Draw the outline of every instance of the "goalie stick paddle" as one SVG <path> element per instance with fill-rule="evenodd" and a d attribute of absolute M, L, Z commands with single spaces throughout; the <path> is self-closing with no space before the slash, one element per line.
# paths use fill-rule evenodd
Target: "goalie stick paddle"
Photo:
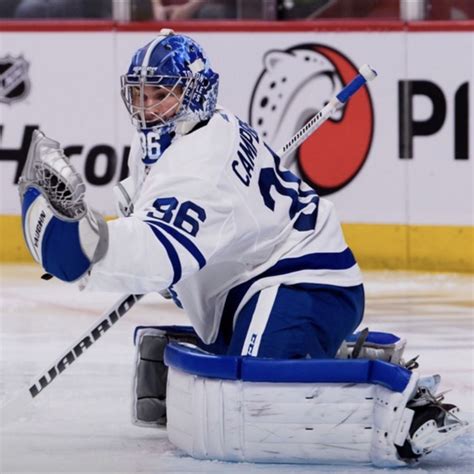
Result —
<path fill-rule="evenodd" d="M 328 119 L 335 110 L 345 104 L 349 98 L 353 95 L 363 86 L 369 81 L 373 80 L 377 75 L 376 71 L 367 64 L 365 64 L 359 68 L 359 74 L 337 94 L 312 118 L 276 153 L 282 158 L 288 155 L 292 152 L 316 130 Z"/>
<path fill-rule="evenodd" d="M 0 412 L 0 420 L 3 426 L 13 422 L 26 415 L 27 409 L 27 405 L 36 397 L 60 375 L 93 344 L 98 340 L 141 299 L 144 295 L 132 295 L 122 296 L 109 310 L 103 313 L 97 321 L 75 342 L 58 357 L 56 361 L 34 378 L 28 387 L 20 391 L 2 405 Z"/>

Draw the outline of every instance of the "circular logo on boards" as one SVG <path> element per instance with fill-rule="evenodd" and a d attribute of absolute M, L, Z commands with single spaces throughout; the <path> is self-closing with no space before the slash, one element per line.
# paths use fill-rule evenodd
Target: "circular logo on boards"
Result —
<path fill-rule="evenodd" d="M 274 149 L 278 150 L 302 127 L 335 95 L 358 74 L 358 69 L 343 53 L 329 46 L 318 44 L 301 44 L 285 50 L 270 50 L 263 56 L 264 69 L 257 81 L 252 94 L 250 106 L 250 123 Z M 363 87 L 349 99 L 345 106 L 335 112 L 324 124 L 302 143 L 298 149 L 283 163 L 290 169 L 294 163 L 305 179 L 322 195 L 327 195 L 343 188 L 355 177 L 362 167 L 368 155 L 373 137 L 374 117 L 372 102 L 367 87 Z"/>
<path fill-rule="evenodd" d="M 28 95 L 30 87 L 30 83 L 28 74 L 29 64 L 22 56 L 15 57 L 8 55 L 0 58 L 0 103 L 10 104 L 10 103 L 24 99 Z"/>

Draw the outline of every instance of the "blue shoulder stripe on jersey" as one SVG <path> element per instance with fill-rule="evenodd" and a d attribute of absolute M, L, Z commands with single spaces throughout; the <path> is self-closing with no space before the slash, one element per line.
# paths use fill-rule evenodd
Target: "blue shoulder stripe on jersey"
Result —
<path fill-rule="evenodd" d="M 335 253 L 317 253 L 309 254 L 299 257 L 285 259 L 281 260 L 258 276 L 231 289 L 228 294 L 224 309 L 223 314 L 230 314 L 234 315 L 241 301 L 251 286 L 257 281 L 264 278 L 287 274 L 303 270 L 318 270 L 322 269 L 337 270 L 341 270 L 348 269 L 357 263 L 350 249 L 346 248 L 343 252 Z"/>
<path fill-rule="evenodd" d="M 384 361 L 361 359 L 349 360 L 327 359 L 270 359 L 242 356 L 222 356 L 212 354 L 174 342 L 170 342 L 165 349 L 164 362 L 169 366 L 185 372 L 203 377 L 254 382 L 287 383 L 368 383 L 381 385 L 393 391 L 402 392 L 407 386 L 412 375 L 410 371 L 402 367 Z"/>
<path fill-rule="evenodd" d="M 206 263 L 206 259 L 195 244 L 187 237 L 172 227 L 168 225 L 158 221 L 145 221 L 148 222 L 153 222 L 154 225 L 158 226 L 169 234 L 174 238 L 184 247 L 188 250 L 198 263 L 200 269 L 204 267 Z"/>
<path fill-rule="evenodd" d="M 171 243 L 167 238 L 155 225 L 157 223 L 150 221 L 143 221 L 147 223 L 157 238 L 162 244 L 167 252 L 168 256 L 173 268 L 174 275 L 172 285 L 176 283 L 181 277 L 182 273 L 182 269 L 180 261 L 177 253 L 175 249 Z"/>

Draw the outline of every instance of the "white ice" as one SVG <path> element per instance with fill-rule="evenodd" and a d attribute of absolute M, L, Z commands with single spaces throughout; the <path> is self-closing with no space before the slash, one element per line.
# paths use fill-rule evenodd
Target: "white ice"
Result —
<path fill-rule="evenodd" d="M 130 424 L 130 387 L 133 364 L 132 334 L 136 325 L 189 324 L 182 312 L 157 295 L 148 295 L 107 333 L 37 397 L 30 416 L 25 416 L 13 424 L 3 425 L 1 431 L 0 472 L 57 473 L 145 472 L 294 473 L 373 473 L 393 471 L 369 466 L 283 465 L 229 463 L 193 460 L 178 450 L 167 440 L 166 431 L 136 427 Z M 458 405 L 472 422 L 474 410 L 473 281 L 471 276 L 388 272 L 366 272 L 367 307 L 363 327 L 395 333 L 408 339 L 407 356 L 420 355 L 420 374 L 440 373 L 442 377 L 441 389 L 452 389 L 446 396 L 446 401 Z M 18 389 L 25 390 L 31 380 L 45 369 L 118 299 L 118 294 L 80 293 L 76 287 L 53 280 L 43 282 L 38 266 L 4 265 L 1 270 L 0 364 L 1 374 L 0 395 L 2 402 Z M 434 451 L 410 471 L 421 473 L 469 473 L 474 471 L 474 435 L 472 430 L 449 445 Z"/>

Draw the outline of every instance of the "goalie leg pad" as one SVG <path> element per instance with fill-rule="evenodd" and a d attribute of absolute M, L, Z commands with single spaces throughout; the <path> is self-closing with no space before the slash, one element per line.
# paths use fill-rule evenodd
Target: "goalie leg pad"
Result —
<path fill-rule="evenodd" d="M 398 454 L 397 446 L 403 445 L 406 438 L 407 438 L 414 414 L 413 410 L 406 408 L 407 403 L 413 396 L 416 390 L 418 379 L 418 374 L 412 374 L 410 381 L 406 388 L 401 392 L 395 392 L 378 385 L 374 387 L 375 396 L 374 400 L 373 423 L 373 434 L 370 455 L 372 461 L 376 466 L 385 467 L 401 466 L 406 465 L 406 461 L 401 459 Z"/>
<path fill-rule="evenodd" d="M 408 461 L 416 461 L 423 456 L 430 453 L 434 449 L 444 445 L 466 432 L 469 428 L 469 423 L 465 420 L 461 411 L 455 405 L 443 403 L 444 394 L 433 395 L 440 381 L 440 376 L 436 375 L 432 377 L 432 388 L 428 388 L 427 378 L 419 379 L 415 396 L 409 401 L 408 406 L 414 413 L 413 421 L 410 426 L 409 433 L 403 445 L 399 444 L 397 448 L 400 456 Z"/>
<path fill-rule="evenodd" d="M 379 361 L 295 360 L 276 360 L 229 356 L 216 356 L 178 344 L 170 344 L 165 353 L 165 361 L 169 364 L 168 383 L 168 435 L 171 442 L 195 458 L 234 461 L 292 463 L 371 463 L 381 466 L 402 466 L 407 464 L 398 456 L 395 442 L 403 443 L 408 433 L 413 412 L 405 407 L 416 387 L 417 376 L 398 366 Z M 386 381 L 394 381 L 401 375 L 400 382 L 390 388 Z"/>
<path fill-rule="evenodd" d="M 157 328 L 142 328 L 136 332 L 136 369 L 133 381 L 132 404 L 132 422 L 137 425 L 142 426 L 166 426 L 166 387 L 168 370 L 163 361 L 164 351 L 168 341 L 166 336 L 166 332 Z"/>
<path fill-rule="evenodd" d="M 160 326 L 156 327 L 137 327 L 134 336 L 136 348 L 136 367 L 132 387 L 132 423 L 139 426 L 156 427 L 162 427 L 166 425 L 166 398 L 168 369 L 163 360 L 166 346 L 170 340 L 197 343 L 199 338 L 191 327 L 183 326 Z"/>
<path fill-rule="evenodd" d="M 425 454 L 443 438 L 443 444 L 459 435 L 467 424 L 436 420 L 438 429 L 433 429 L 433 423 L 417 424 L 417 411 L 427 407 L 418 405 L 413 410 L 411 405 L 420 388 L 418 375 L 394 364 L 376 360 L 277 360 L 230 356 L 216 356 L 191 347 L 172 343 L 165 350 L 165 361 L 169 366 L 167 391 L 168 401 L 168 435 L 171 442 L 194 458 L 234 461 L 285 463 L 371 463 L 381 467 L 407 466 L 417 456 L 407 456 L 406 441 L 409 449 Z"/>

